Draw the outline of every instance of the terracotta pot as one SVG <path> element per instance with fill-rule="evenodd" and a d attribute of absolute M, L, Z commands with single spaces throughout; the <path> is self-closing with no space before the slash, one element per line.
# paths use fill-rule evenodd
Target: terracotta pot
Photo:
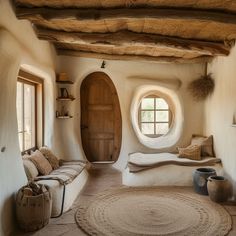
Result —
<path fill-rule="evenodd" d="M 216 171 L 212 168 L 197 168 L 193 174 L 193 184 L 195 192 L 196 192 L 202 195 L 208 195 L 207 186 L 207 180 L 209 176 L 211 176 L 216 175 Z"/>
<path fill-rule="evenodd" d="M 209 195 L 211 200 L 215 202 L 224 202 L 228 200 L 232 195 L 232 186 L 231 184 L 225 177 L 221 176 L 211 176 L 208 179 L 208 181 L 207 186 Z"/>

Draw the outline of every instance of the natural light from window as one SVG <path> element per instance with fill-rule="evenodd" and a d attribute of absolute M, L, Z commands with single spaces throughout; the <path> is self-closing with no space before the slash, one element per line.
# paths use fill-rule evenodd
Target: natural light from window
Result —
<path fill-rule="evenodd" d="M 20 146 L 21 151 L 25 151 L 34 148 L 36 145 L 36 139 L 35 141 L 36 133 L 36 110 L 35 101 L 36 97 L 35 93 L 36 89 L 35 90 L 35 85 L 27 82 L 22 81 L 18 81 L 17 84 L 17 110 L 18 130 L 18 134 Z"/>
<path fill-rule="evenodd" d="M 141 101 L 139 112 L 139 124 L 141 132 L 145 135 L 153 137 L 157 137 L 166 134 L 169 130 L 169 129 L 171 122 L 171 114 L 168 103 L 167 103 L 165 99 L 158 97 L 154 95 L 150 95 L 152 96 L 144 97 Z"/>

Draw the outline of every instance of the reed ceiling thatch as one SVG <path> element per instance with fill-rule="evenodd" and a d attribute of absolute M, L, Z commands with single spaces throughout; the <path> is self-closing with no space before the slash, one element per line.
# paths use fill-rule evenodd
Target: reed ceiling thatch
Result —
<path fill-rule="evenodd" d="M 230 0 L 225 1 L 219 0 L 140 0 L 51 0 L 15 0 L 16 11 L 16 16 L 20 19 L 26 19 L 32 22 L 39 38 L 43 40 L 47 40 L 53 43 L 59 54 L 86 56 L 90 57 L 128 60 L 133 59 L 157 61 L 190 62 L 205 60 L 209 60 L 213 57 L 218 55 L 227 56 L 236 37 L 236 0 Z"/>

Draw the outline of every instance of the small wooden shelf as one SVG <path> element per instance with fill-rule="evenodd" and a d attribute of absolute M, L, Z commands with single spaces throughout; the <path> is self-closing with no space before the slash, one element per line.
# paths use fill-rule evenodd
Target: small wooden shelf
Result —
<path fill-rule="evenodd" d="M 55 118 L 62 119 L 69 119 L 74 117 L 72 116 L 58 116 Z"/>
<path fill-rule="evenodd" d="M 56 83 L 63 84 L 74 84 L 74 82 L 69 80 L 64 80 L 66 81 L 62 80 L 56 80 Z"/>
<path fill-rule="evenodd" d="M 73 97 L 63 98 L 65 97 L 59 97 L 55 100 L 62 101 L 72 101 L 76 99 Z"/>

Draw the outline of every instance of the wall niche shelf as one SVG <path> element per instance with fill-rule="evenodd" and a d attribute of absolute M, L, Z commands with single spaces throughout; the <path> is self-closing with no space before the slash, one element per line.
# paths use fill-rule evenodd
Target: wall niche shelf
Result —
<path fill-rule="evenodd" d="M 56 116 L 57 119 L 68 119 L 73 118 L 73 116 Z"/>
<path fill-rule="evenodd" d="M 236 127 L 236 124 L 233 124 L 230 126 L 235 127 Z"/>
<path fill-rule="evenodd" d="M 72 101 L 76 99 L 73 97 L 67 97 L 69 98 L 65 97 L 57 97 L 56 100 L 61 101 Z"/>
<path fill-rule="evenodd" d="M 56 83 L 61 84 L 74 84 L 74 82 L 69 80 L 56 80 Z"/>
<path fill-rule="evenodd" d="M 69 80 L 66 74 L 67 73 L 62 73 L 58 75 L 56 82 L 58 90 L 58 95 L 56 99 L 58 101 L 58 105 L 57 106 L 58 110 L 56 112 L 56 118 L 59 119 L 69 119 L 74 117 L 70 114 L 69 108 L 70 104 L 66 102 L 70 102 L 75 100 L 75 98 L 71 93 L 71 85 L 75 84 L 74 83 L 73 81 Z"/>

